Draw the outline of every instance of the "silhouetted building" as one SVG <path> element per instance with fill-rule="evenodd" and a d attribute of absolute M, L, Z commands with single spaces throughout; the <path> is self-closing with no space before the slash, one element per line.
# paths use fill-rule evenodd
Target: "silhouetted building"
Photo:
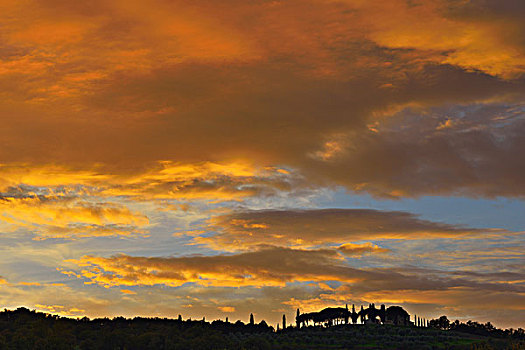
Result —
<path fill-rule="evenodd" d="M 355 305 L 352 305 L 352 311 L 350 312 L 347 305 L 343 308 L 326 308 L 318 312 L 305 313 L 301 314 L 298 308 L 297 312 L 296 321 L 297 327 L 306 326 L 311 324 L 315 325 L 319 325 L 327 327 L 342 324 L 348 324 L 350 319 L 354 325 L 359 320 L 364 324 L 387 324 L 402 325 L 406 326 L 411 324 L 410 320 L 410 316 L 401 306 L 392 306 L 387 308 L 383 304 L 378 310 L 372 302 L 366 310 L 361 306 L 360 312 L 356 314 Z M 285 324 L 285 319 L 283 314 L 283 329 Z"/>

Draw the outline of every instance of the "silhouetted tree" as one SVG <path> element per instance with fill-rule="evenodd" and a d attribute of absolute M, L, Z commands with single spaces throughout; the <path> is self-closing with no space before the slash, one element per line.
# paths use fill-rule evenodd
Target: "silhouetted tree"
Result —
<path fill-rule="evenodd" d="M 410 316 L 402 307 L 398 306 L 391 306 L 385 310 L 385 321 L 386 323 L 390 323 L 396 325 L 401 325 L 406 326 L 410 325 Z"/>
<path fill-rule="evenodd" d="M 450 322 L 446 316 L 441 316 L 439 319 L 439 328 L 443 329 L 444 330 L 449 329 L 450 323 Z"/>
<path fill-rule="evenodd" d="M 255 324 L 254 319 L 253 313 L 251 313 L 250 316 L 250 325 L 254 325 Z"/>
<path fill-rule="evenodd" d="M 430 327 L 446 330 L 450 328 L 450 322 L 447 317 L 448 316 L 443 315 L 438 319 L 434 319 L 429 322 Z"/>

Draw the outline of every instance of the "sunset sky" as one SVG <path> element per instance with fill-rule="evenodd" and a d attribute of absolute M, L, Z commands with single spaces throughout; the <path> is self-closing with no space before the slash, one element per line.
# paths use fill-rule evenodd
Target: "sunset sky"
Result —
<path fill-rule="evenodd" d="M 408 312 L 428 319 L 446 315 L 452 320 L 488 322 L 503 328 L 525 327 L 525 2 L 521 0 L 93 0 L 0 0 L 0 308 L 24 307 L 75 317 L 151 316 L 241 320 L 247 322 L 250 314 L 275 326 L 284 312 L 292 322 L 297 308 L 307 312 L 330 306 L 381 304 L 403 306 Z"/>

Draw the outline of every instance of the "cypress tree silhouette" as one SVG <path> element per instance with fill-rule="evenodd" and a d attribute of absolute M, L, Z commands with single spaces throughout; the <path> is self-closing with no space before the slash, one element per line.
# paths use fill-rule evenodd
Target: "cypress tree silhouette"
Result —
<path fill-rule="evenodd" d="M 282 321 L 283 325 L 283 331 L 286 327 L 286 317 L 284 313 L 283 315 L 283 323 Z"/>
<path fill-rule="evenodd" d="M 254 317 L 252 312 L 250 315 L 250 325 L 254 325 Z"/>

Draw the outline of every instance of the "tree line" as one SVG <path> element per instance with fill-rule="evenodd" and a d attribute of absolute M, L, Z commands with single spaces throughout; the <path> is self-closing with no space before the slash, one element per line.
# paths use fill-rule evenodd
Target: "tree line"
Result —
<path fill-rule="evenodd" d="M 519 339 L 525 339 L 525 330 L 521 328 L 515 329 L 511 328 L 507 329 L 498 329 L 489 322 L 484 324 L 469 320 L 465 324 L 457 320 L 450 322 L 447 316 L 444 315 L 436 319 L 429 320 L 429 327 L 431 327 L 443 330 L 449 330 L 478 335 L 500 338 L 504 338 L 509 337 Z"/>
<path fill-rule="evenodd" d="M 444 317 L 430 321 L 430 328 L 420 328 L 412 326 L 398 326 L 391 324 L 373 324 L 363 325 L 341 324 L 330 327 L 321 327 L 309 326 L 301 328 L 289 325 L 285 328 L 278 331 L 263 321 L 256 323 L 252 313 L 247 324 L 241 321 L 232 322 L 220 320 L 209 322 L 204 319 L 197 320 L 177 318 L 146 318 L 142 317 L 128 318 L 123 317 L 90 319 L 86 317 L 76 318 L 62 317 L 24 308 L 0 311 L 0 350 L 37 349 L 76 349 L 87 350 L 96 349 L 119 350 L 152 349 L 168 350 L 189 349 L 353 349 L 457 349 L 473 349 L 472 345 L 488 347 L 498 343 L 502 345 L 493 349 L 504 349 L 508 348 L 525 349 L 525 337 L 522 329 L 514 330 L 498 330 L 489 323 L 485 324 L 470 321 L 466 323 L 450 322 Z M 284 316 L 281 324 L 286 325 L 286 320 Z M 493 338 L 496 342 L 490 343 Z"/>

